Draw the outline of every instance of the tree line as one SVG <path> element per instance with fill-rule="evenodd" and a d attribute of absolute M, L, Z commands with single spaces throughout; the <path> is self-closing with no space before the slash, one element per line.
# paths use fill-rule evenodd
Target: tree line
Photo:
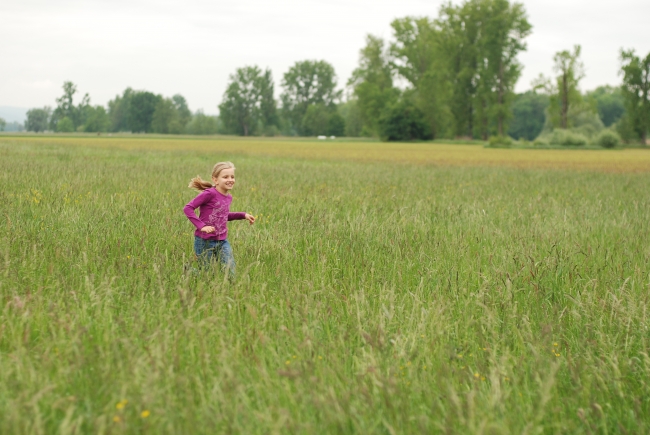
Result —
<path fill-rule="evenodd" d="M 30 109 L 27 113 L 26 130 L 37 132 L 47 131 L 64 132 L 123 132 L 177 134 L 215 134 L 219 132 L 218 117 L 206 115 L 199 111 L 192 114 L 184 97 L 180 93 L 168 98 L 146 91 L 138 91 L 128 88 L 108 103 L 108 110 L 101 105 L 91 106 L 89 94 L 85 94 L 77 105 L 74 100 L 78 88 L 75 84 L 68 81 L 63 84 L 63 95 L 56 99 L 57 106 L 53 111 L 50 107 Z"/>
<path fill-rule="evenodd" d="M 622 50 L 620 54 L 622 85 L 616 87 L 604 86 L 587 93 L 580 93 L 579 84 L 584 77 L 580 46 L 558 52 L 553 59 L 554 77 L 538 77 L 530 91 L 517 95 L 514 90 L 523 68 L 517 55 L 526 49 L 525 41 L 532 30 L 523 5 L 505 0 L 467 0 L 459 5 L 446 4 L 441 7 L 438 17 L 400 18 L 391 23 L 393 34 L 389 41 L 369 34 L 360 53 L 358 66 L 341 90 L 334 68 L 325 60 L 305 60 L 297 62 L 281 77 L 279 98 L 275 98 L 275 86 L 271 71 L 257 66 L 244 66 L 231 74 L 219 107 L 219 117 L 191 112 L 184 97 L 176 94 L 170 98 L 129 88 L 109 102 L 107 108 L 91 105 L 87 94 L 75 105 L 76 86 L 68 81 L 55 109 L 32 109 L 28 114 L 26 129 L 33 131 L 137 132 L 171 134 L 208 134 L 317 136 L 367 136 L 390 140 L 422 140 L 446 138 L 546 141 L 581 140 L 594 137 L 606 129 L 628 141 L 645 141 L 650 124 L 650 54 L 643 59 L 630 50 Z"/>

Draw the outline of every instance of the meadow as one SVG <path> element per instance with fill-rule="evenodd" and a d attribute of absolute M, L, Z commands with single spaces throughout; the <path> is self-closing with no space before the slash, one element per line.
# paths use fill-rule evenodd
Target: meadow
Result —
<path fill-rule="evenodd" d="M 409 433 L 535 434 L 650 433 L 650 150 L 506 150 L 464 145 L 214 138 L 0 136 L 0 200 L 4 222 L 0 227 L 0 434 L 216 434 Z M 181 209 L 196 194 L 185 186 L 193 176 L 209 177 L 213 163 L 231 159 L 238 168 L 232 210 L 254 213 L 258 223 L 230 222 L 228 235 L 237 259 L 237 281 L 230 285 L 221 274 L 186 276 L 182 266 L 193 261 L 193 229 Z"/>

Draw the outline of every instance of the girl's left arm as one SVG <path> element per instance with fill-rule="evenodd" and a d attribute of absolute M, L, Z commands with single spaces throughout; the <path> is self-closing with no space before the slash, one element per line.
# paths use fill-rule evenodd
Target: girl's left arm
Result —
<path fill-rule="evenodd" d="M 255 218 L 254 216 L 244 212 L 230 212 L 228 215 L 228 221 L 235 220 L 248 220 L 251 225 L 255 222 Z"/>
<path fill-rule="evenodd" d="M 229 212 L 228 215 L 228 221 L 237 220 L 242 220 L 246 218 L 245 215 L 248 213 L 242 212 Z"/>

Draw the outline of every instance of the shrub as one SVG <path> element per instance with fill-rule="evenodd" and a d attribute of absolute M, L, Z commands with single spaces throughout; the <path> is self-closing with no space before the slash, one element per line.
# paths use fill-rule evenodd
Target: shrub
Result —
<path fill-rule="evenodd" d="M 67 117 L 65 117 L 58 121 L 56 128 L 57 132 L 72 132 L 76 129 L 74 129 L 74 125 L 71 119 Z"/>
<path fill-rule="evenodd" d="M 552 145 L 571 146 L 583 146 L 588 143 L 588 139 L 583 135 L 579 133 L 568 130 L 561 129 L 557 129 L 552 132 L 549 139 L 549 143 Z"/>
<path fill-rule="evenodd" d="M 603 130 L 598 136 L 595 141 L 596 144 L 604 148 L 613 148 L 621 144 L 621 139 L 619 135 L 615 132 L 611 130 Z"/>
<path fill-rule="evenodd" d="M 432 139 L 431 129 L 424 120 L 424 116 L 420 110 L 408 99 L 403 99 L 383 110 L 380 120 L 380 134 L 383 141 L 400 141 L 423 140 Z"/>
<path fill-rule="evenodd" d="M 513 143 L 512 139 L 510 137 L 506 136 L 500 136 L 496 135 L 498 136 L 491 136 L 489 139 L 488 147 L 510 147 Z"/>

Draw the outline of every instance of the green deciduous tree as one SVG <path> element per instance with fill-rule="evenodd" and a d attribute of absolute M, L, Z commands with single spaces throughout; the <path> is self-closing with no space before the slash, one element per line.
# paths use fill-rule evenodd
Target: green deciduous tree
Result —
<path fill-rule="evenodd" d="M 549 97 L 544 94 L 537 93 L 534 91 L 530 91 L 515 96 L 512 106 L 513 117 L 509 127 L 508 134 L 515 139 L 524 139 L 532 141 L 540 134 L 545 124 L 545 113 L 549 104 Z"/>
<path fill-rule="evenodd" d="M 469 1 L 457 6 L 447 3 L 441 8 L 439 17 L 436 21 L 436 25 L 440 28 L 439 56 L 444 60 L 444 64 L 447 71 L 447 87 L 450 93 L 448 107 L 452 116 L 452 131 L 454 136 L 461 136 L 472 137 L 474 133 L 474 124 L 476 116 L 476 95 L 478 87 L 478 70 L 480 27 L 480 15 L 477 10 L 477 1 Z"/>
<path fill-rule="evenodd" d="M 0 131 L 4 131 L 7 124 L 4 118 L 0 118 Z"/>
<path fill-rule="evenodd" d="M 342 115 L 337 111 L 333 111 L 335 112 L 331 112 L 328 118 L 328 123 L 326 133 L 326 135 L 331 136 L 343 136 L 345 133 L 345 121 Z"/>
<path fill-rule="evenodd" d="M 302 119 L 302 125 L 300 130 L 304 136 L 310 136 L 325 135 L 327 134 L 330 111 L 323 103 L 319 104 L 313 104 L 308 107 L 306 112 Z"/>
<path fill-rule="evenodd" d="M 57 122 L 56 127 L 56 131 L 59 132 L 65 133 L 74 132 L 75 130 L 73 121 L 69 118 L 70 117 L 65 116 Z"/>
<path fill-rule="evenodd" d="M 74 96 L 77 91 L 77 86 L 70 81 L 66 81 L 63 85 L 64 94 L 60 97 L 56 99 L 57 106 L 54 110 L 50 118 L 50 128 L 56 131 L 60 131 L 57 127 L 58 122 L 64 118 L 68 118 L 72 123 L 74 132 L 79 127 L 83 125 L 84 110 L 89 106 L 90 100 L 89 95 L 85 94 L 78 107 L 74 105 Z M 65 128 L 66 130 L 70 127 L 66 124 Z"/>
<path fill-rule="evenodd" d="M 554 54 L 554 69 L 558 75 L 556 77 L 554 81 L 541 76 L 533 83 L 536 89 L 544 90 L 550 97 L 550 103 L 548 111 L 549 115 L 549 122 L 553 127 L 565 129 L 572 127 L 572 119 L 579 115 L 577 113 L 594 108 L 584 106 L 582 96 L 578 88 L 580 80 L 584 77 L 584 66 L 580 59 L 581 47 L 577 44 L 572 51 L 565 50 Z"/>
<path fill-rule="evenodd" d="M 109 131 L 111 124 L 110 118 L 105 108 L 102 106 L 96 105 L 98 106 L 89 106 L 85 109 L 84 118 L 84 123 L 82 127 L 84 132 L 105 132 Z"/>
<path fill-rule="evenodd" d="M 343 103 L 338 105 L 337 109 L 345 122 L 344 136 L 351 137 L 357 137 L 361 136 L 364 125 L 357 99 L 351 99 Z"/>
<path fill-rule="evenodd" d="M 606 86 L 601 86 L 587 93 L 586 96 L 586 100 L 591 104 L 596 106 L 599 116 L 605 126 L 608 127 L 617 122 L 623 115 L 625 111 L 625 101 L 620 87 Z"/>
<path fill-rule="evenodd" d="M 235 73 L 230 76 L 230 82 L 224 94 L 222 102 L 219 106 L 220 116 L 227 132 L 246 136 L 254 134 L 260 129 L 277 124 L 277 118 L 275 102 L 273 94 L 274 90 L 271 71 L 267 69 L 263 71 L 256 65 L 237 69 Z"/>
<path fill-rule="evenodd" d="M 219 133 L 220 127 L 219 123 L 219 119 L 215 116 L 206 115 L 200 110 L 193 115 L 191 120 L 187 126 L 187 131 L 189 134 L 200 135 L 210 135 Z"/>
<path fill-rule="evenodd" d="M 130 95 L 130 99 L 128 107 L 128 126 L 129 130 L 135 133 L 149 133 L 153 131 L 152 123 L 153 121 L 153 115 L 157 105 L 162 98 L 162 96 L 146 91 L 135 91 Z"/>
<path fill-rule="evenodd" d="M 411 84 L 412 90 L 410 98 L 424 116 L 434 137 L 441 136 L 445 134 L 449 128 L 450 114 L 448 103 L 450 94 L 449 89 L 449 69 L 445 59 L 441 54 L 441 40 L 440 29 L 435 22 L 427 18 L 409 18 L 394 20 L 391 24 L 394 34 L 395 41 L 391 44 L 390 50 L 393 67 L 401 77 Z"/>
<path fill-rule="evenodd" d="M 634 50 L 621 50 L 620 56 L 622 64 L 621 68 L 621 72 L 623 76 L 623 82 L 622 89 L 626 107 L 626 122 L 631 130 L 640 138 L 642 144 L 646 144 L 648 131 L 650 128 L 650 52 L 645 58 L 641 58 L 635 54 Z"/>
<path fill-rule="evenodd" d="M 479 136 L 486 139 L 489 134 L 495 133 L 501 136 L 508 130 L 508 122 L 511 117 L 511 106 L 514 95 L 514 87 L 520 76 L 522 67 L 518 59 L 519 53 L 526 49 L 525 38 L 530 34 L 531 26 L 527 19 L 523 5 L 505 0 L 471 0 L 457 6 L 448 3 L 441 10 L 440 18 L 435 22 L 439 29 L 437 40 L 439 47 L 438 56 L 446 62 L 448 72 L 447 77 L 451 94 L 449 108 L 453 116 L 453 131 L 456 136 Z"/>
<path fill-rule="evenodd" d="M 528 21 L 522 4 L 510 4 L 508 0 L 482 0 L 477 2 L 481 17 L 481 36 L 478 42 L 479 46 L 478 73 L 479 78 L 478 95 L 480 100 L 478 105 L 479 111 L 481 136 L 485 139 L 494 130 L 498 136 L 503 136 L 507 130 L 507 125 L 511 115 L 511 104 L 514 97 L 514 87 L 521 74 L 522 66 L 518 60 L 518 54 L 527 48 L 524 40 L 530 33 L 532 27 Z"/>
<path fill-rule="evenodd" d="M 185 127 L 182 122 L 180 114 L 173 99 L 167 98 L 161 98 L 157 103 L 152 117 L 151 128 L 154 133 L 169 134 L 179 134 L 183 132 Z"/>
<path fill-rule="evenodd" d="M 129 131 L 129 116 L 130 110 L 129 110 L 131 98 L 133 91 L 130 87 L 125 89 L 122 95 L 118 95 L 112 100 L 108 102 L 108 112 L 111 123 L 110 131 L 116 132 L 123 131 Z"/>
<path fill-rule="evenodd" d="M 401 141 L 426 140 L 432 138 L 430 127 L 426 121 L 425 116 L 407 94 L 386 108 L 383 112 L 380 119 L 381 133 L 382 140 L 389 141 Z"/>
<path fill-rule="evenodd" d="M 179 94 L 175 94 L 172 98 L 173 103 L 176 110 L 179 116 L 179 122 L 183 129 L 185 129 L 190 121 L 192 117 L 192 115 L 185 97 Z"/>
<path fill-rule="evenodd" d="M 291 129 L 299 134 L 305 134 L 302 130 L 303 120 L 309 106 L 315 104 L 322 104 L 334 112 L 336 103 L 340 98 L 342 91 L 336 90 L 337 80 L 334 68 L 328 63 L 324 61 L 313 61 L 307 60 L 295 63 L 284 76 L 282 83 L 283 92 L 281 96 L 283 114 L 290 124 Z"/>
<path fill-rule="evenodd" d="M 393 86 L 393 74 L 388 53 L 385 49 L 383 39 L 368 34 L 366 41 L 366 46 L 360 51 L 359 62 L 359 67 L 353 71 L 352 76 L 347 84 L 352 87 L 356 99 L 354 104 L 362 122 L 362 128 L 357 135 L 362 133 L 362 129 L 366 134 L 378 137 L 380 136 L 380 128 L 379 119 L 384 109 L 399 97 L 399 90 Z"/>
<path fill-rule="evenodd" d="M 27 111 L 27 117 L 25 125 L 25 129 L 28 131 L 38 132 L 42 132 L 48 129 L 49 121 L 51 114 L 51 108 L 45 107 L 41 109 L 37 108 L 31 109 Z"/>

